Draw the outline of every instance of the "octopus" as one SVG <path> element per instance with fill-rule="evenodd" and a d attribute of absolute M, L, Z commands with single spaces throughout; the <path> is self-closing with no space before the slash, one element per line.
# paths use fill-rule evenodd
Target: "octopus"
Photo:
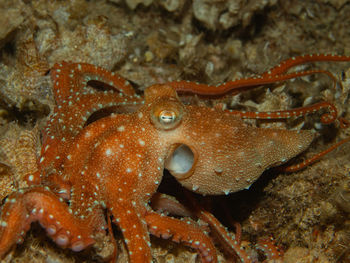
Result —
<path fill-rule="evenodd" d="M 288 73 L 289 69 L 297 65 L 314 61 L 350 61 L 350 57 L 327 55 L 308 55 L 289 59 L 256 78 L 250 78 L 231 81 L 215 87 L 185 81 L 156 84 L 145 89 L 144 96 L 137 95 L 129 82 L 116 74 L 90 64 L 62 62 L 54 65 L 51 71 L 56 106 L 43 131 L 41 153 L 36 162 L 37 167 L 25 175 L 29 187 L 16 190 L 7 197 L 1 209 L 0 232 L 0 257 L 4 257 L 16 243 L 21 244 L 32 222 L 37 221 L 57 245 L 76 251 L 84 250 L 96 242 L 96 235 L 105 234 L 110 227 L 107 218 L 119 227 L 126 245 L 130 262 L 152 262 L 150 234 L 161 238 L 183 243 L 197 251 L 202 262 L 218 262 L 217 253 L 210 232 L 215 232 L 222 244 L 233 252 L 241 262 L 253 262 L 251 257 L 213 215 L 203 209 L 197 209 L 196 216 L 207 222 L 211 231 L 192 220 L 175 218 L 158 212 L 150 204 L 151 198 L 158 198 L 161 207 L 171 210 L 171 206 L 181 208 L 181 204 L 168 197 L 159 197 L 157 189 L 163 178 L 163 172 L 166 168 L 184 188 L 201 195 L 221 195 L 239 191 L 248 187 L 267 169 L 281 165 L 307 149 L 314 138 L 314 134 L 307 130 L 291 130 L 255 127 L 244 122 L 243 118 L 283 119 L 302 116 L 321 110 L 327 110 L 321 119 L 325 124 L 337 121 L 342 124 L 347 123 L 337 116 L 337 110 L 331 103 L 323 102 L 297 109 L 273 112 L 248 112 L 228 110 L 220 106 L 212 107 L 182 103 L 180 94 L 184 92 L 208 96 L 242 92 L 260 85 L 279 82 L 298 77 L 317 73 L 326 74 L 334 79 L 333 75 L 323 69 Z M 314 157 L 296 165 L 284 167 L 285 172 L 303 168 L 350 139 L 347 138 Z"/>

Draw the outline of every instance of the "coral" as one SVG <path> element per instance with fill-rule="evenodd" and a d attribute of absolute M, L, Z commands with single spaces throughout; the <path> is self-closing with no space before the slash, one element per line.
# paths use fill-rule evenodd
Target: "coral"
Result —
<path fill-rule="evenodd" d="M 172 12 L 181 10 L 184 5 L 186 0 L 155 0 L 157 1 L 151 0 L 125 0 L 125 2 L 129 8 L 133 10 L 137 8 L 138 6 L 142 6 L 147 7 L 151 5 L 151 4 L 155 2 L 167 10 L 167 11 Z M 110 0 L 111 2 L 118 3 L 122 2 L 122 0 Z"/>
<path fill-rule="evenodd" d="M 128 8 L 135 9 L 139 4 L 143 4 L 144 6 L 148 6 L 154 1 L 152 0 L 125 0 L 127 5 L 130 7 Z"/>
<path fill-rule="evenodd" d="M 158 0 L 159 4 L 160 5 L 164 7 L 167 11 L 171 12 L 178 11 L 182 9 L 184 5 L 186 0 Z"/>
<path fill-rule="evenodd" d="M 37 157 L 37 153 L 40 149 L 39 150 L 38 137 L 38 131 L 36 127 L 33 131 L 25 130 L 19 130 L 18 127 L 12 125 L 4 136 L 4 138 L 0 140 L 0 150 L 4 156 L 2 162 L 6 164 L 13 169 L 14 176 L 13 180 L 17 182 L 17 187 L 22 188 L 26 187 L 27 185 L 24 180 L 24 177 L 29 174 L 37 172 L 37 165 L 36 161 Z"/>
<path fill-rule="evenodd" d="M 247 1 L 243 0 L 226 0 L 228 1 L 217 0 L 213 1 L 209 0 L 193 0 L 193 11 L 194 17 L 200 21 L 204 25 L 209 29 L 213 30 L 222 29 L 227 29 L 231 27 L 236 26 L 239 24 L 244 28 L 248 26 L 251 22 L 253 16 L 264 11 L 265 8 L 275 6 L 278 2 L 275 0 L 269 0 L 261 1 L 251 0 Z"/>
<path fill-rule="evenodd" d="M 50 95 L 49 87 L 51 85 L 48 78 L 43 75 L 50 69 L 45 59 L 39 54 L 30 30 L 25 30 L 22 34 L 17 37 L 16 45 L 17 47 L 17 53 L 14 61 L 10 61 L 5 64 L 4 61 L 0 62 L 0 76 L 1 90 L 0 88 L 1 99 L 8 107 L 15 106 L 20 109 L 26 108 L 33 111 L 35 107 L 38 111 L 45 112 L 45 107 L 40 103 L 47 103 Z"/>
<path fill-rule="evenodd" d="M 329 4 L 333 6 L 337 9 L 338 9 L 338 10 L 344 6 L 344 5 L 349 3 L 349 0 L 322 0 L 323 3 L 325 3 Z"/>
<path fill-rule="evenodd" d="M 311 251 L 309 249 L 300 247 L 293 247 L 289 249 L 286 251 L 285 256 L 284 262 L 287 263 L 296 263 L 294 262 L 303 263 L 315 262 L 320 263 L 331 263 L 323 253 L 318 253 L 317 255 L 313 255 Z"/>
<path fill-rule="evenodd" d="M 20 0 L 16 0 L 12 1 L 0 0 L 0 25 L 1 23 L 0 32 L 0 48 L 11 39 L 15 34 L 15 32 L 23 22 L 30 14 L 26 8 L 24 3 Z"/>
<path fill-rule="evenodd" d="M 13 175 L 10 170 L 10 167 L 2 163 L 0 163 L 0 196 L 1 200 L 3 199 L 15 189 L 15 185 Z"/>
<path fill-rule="evenodd" d="M 61 57 L 69 61 L 92 63 L 96 65 L 103 66 L 110 69 L 124 59 L 126 54 L 125 50 L 127 45 L 127 37 L 126 33 L 112 33 L 107 25 L 107 19 L 103 16 L 98 16 L 98 17 L 87 19 L 83 25 L 79 25 L 72 31 L 62 26 L 60 29 L 60 38 L 58 39 L 58 43 L 55 43 L 56 47 L 53 51 L 50 57 L 51 62 L 59 61 Z M 43 34 L 47 34 L 44 31 Z"/>
<path fill-rule="evenodd" d="M 193 0 L 192 3 L 193 16 L 203 25 L 207 28 L 211 30 L 224 29 L 228 29 L 235 26 L 240 25 L 244 28 L 250 25 L 253 16 L 262 13 L 266 8 L 275 6 L 277 4 L 277 0 L 269 0 L 261 1 L 251 0 L 247 1 L 241 0 Z M 125 0 L 125 2 L 129 8 L 133 10 L 140 6 L 148 7 L 149 6 L 158 4 L 170 12 L 177 12 L 181 11 L 185 4 L 185 0 L 159 0 L 155 1 L 151 0 Z M 120 3 L 122 0 L 111 0 L 111 2 Z"/>
<path fill-rule="evenodd" d="M 345 180 L 347 181 L 342 182 L 342 185 L 338 187 L 337 191 L 335 191 L 333 198 L 333 200 L 344 212 L 349 213 L 350 213 L 350 182 L 349 180 Z"/>

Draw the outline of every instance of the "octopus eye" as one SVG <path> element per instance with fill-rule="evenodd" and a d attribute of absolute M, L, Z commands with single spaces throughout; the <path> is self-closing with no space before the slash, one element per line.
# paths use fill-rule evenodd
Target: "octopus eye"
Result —
<path fill-rule="evenodd" d="M 159 113 L 159 117 L 158 118 L 160 123 L 164 124 L 162 125 L 167 125 L 171 124 L 175 122 L 177 118 L 176 113 L 174 111 L 164 110 Z"/>
<path fill-rule="evenodd" d="M 154 105 L 151 111 L 151 115 L 150 117 L 151 121 L 156 127 L 157 128 L 163 130 L 168 130 L 176 128 L 181 122 L 183 115 L 183 109 L 182 105 L 177 102 L 169 100 L 167 101 L 163 101 L 158 104 Z"/>

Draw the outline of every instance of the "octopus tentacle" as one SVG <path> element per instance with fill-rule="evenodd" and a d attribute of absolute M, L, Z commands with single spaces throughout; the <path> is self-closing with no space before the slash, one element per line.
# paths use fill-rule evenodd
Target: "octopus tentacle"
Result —
<path fill-rule="evenodd" d="M 283 61 L 278 65 L 272 68 L 263 74 L 263 76 L 266 75 L 275 75 L 284 74 L 288 70 L 293 67 L 311 62 L 329 62 L 333 61 L 337 62 L 345 61 L 343 62 L 350 61 L 350 57 L 349 56 L 345 56 L 328 54 L 309 54 L 307 55 L 297 56 L 287 59 Z"/>
<path fill-rule="evenodd" d="M 142 100 L 127 81 L 118 75 L 96 66 L 84 63 L 71 63 L 63 62 L 55 65 L 51 71 L 51 75 L 54 82 L 54 88 L 55 98 L 58 105 L 47 126 L 43 132 L 43 145 L 39 162 L 39 167 L 49 167 L 58 170 L 62 164 L 63 160 L 59 156 L 66 156 L 69 148 L 77 134 L 81 132 L 88 119 L 93 113 L 106 108 L 113 108 L 118 111 L 125 112 L 130 111 L 129 107 L 136 107 L 142 103 Z M 89 81 L 97 81 L 102 85 L 110 87 L 111 91 L 101 91 L 87 88 Z M 32 181 L 31 185 L 40 183 L 40 179 L 37 174 L 31 177 Z M 47 172 L 41 171 L 43 176 Z"/>
<path fill-rule="evenodd" d="M 59 170 L 64 160 L 63 156 L 67 156 L 71 145 L 77 135 L 82 131 L 88 120 L 93 114 L 100 110 L 107 108 L 113 108 L 113 111 L 118 111 L 122 112 L 129 111 L 129 107 L 137 107 L 142 103 L 142 99 L 135 94 L 131 86 L 124 83 L 125 81 L 120 77 L 103 69 L 87 64 L 69 64 L 63 61 L 62 64 L 55 65 L 51 73 L 54 83 L 54 87 L 55 95 L 58 105 L 47 126 L 43 132 L 43 145 L 39 162 L 41 168 L 48 168 Z M 92 79 L 106 82 L 111 86 L 112 90 L 103 92 L 94 90 L 90 90 L 85 86 L 82 90 L 81 85 L 86 83 Z M 59 180 L 54 180 L 59 187 L 64 196 L 70 190 Z M 34 185 L 41 181 L 37 174 L 31 178 Z M 41 177 L 49 172 L 41 169 Z M 59 179 L 63 175 L 52 176 L 53 179 Z M 120 93 L 116 93 L 119 89 L 126 94 Z M 93 79 L 91 75 L 95 76 Z"/>
<path fill-rule="evenodd" d="M 216 238 L 229 254 L 233 254 L 239 258 L 241 262 L 255 262 L 255 259 L 251 258 L 241 245 L 241 227 L 240 223 L 232 222 L 236 229 L 235 235 L 230 234 L 226 228 L 216 219 L 214 215 L 207 211 L 200 205 L 197 204 L 189 192 L 185 191 L 185 195 L 193 208 L 192 211 L 192 216 L 196 215 L 199 218 L 208 224 Z M 177 201 L 174 197 L 164 194 L 156 193 L 152 201 L 152 208 L 173 213 L 173 214 L 182 216 L 183 210 L 190 212 L 190 210 Z M 277 260 L 282 258 L 283 252 L 274 244 L 272 239 L 261 239 L 255 247 L 260 250 L 263 251 L 267 259 L 272 260 Z M 157 232 L 156 236 L 160 236 L 158 228 L 153 231 Z"/>
<path fill-rule="evenodd" d="M 114 218 L 114 222 L 119 226 L 121 230 L 126 244 L 128 249 L 129 255 L 129 259 L 131 263 L 146 262 L 144 263 L 151 262 L 151 252 L 150 247 L 151 245 L 148 232 L 146 223 L 137 212 L 135 208 L 127 203 L 123 202 L 113 202 L 113 206 L 109 206 Z"/>
<path fill-rule="evenodd" d="M 336 78 L 330 71 L 315 69 L 316 70 L 297 71 L 299 72 L 286 73 L 288 70 L 298 65 L 301 65 L 310 62 L 325 62 L 329 61 L 344 62 L 350 61 L 350 57 L 348 56 L 330 55 L 316 54 L 307 55 L 294 57 L 281 62 L 279 65 L 271 69 L 256 77 L 238 79 L 214 86 L 186 81 L 177 81 L 166 83 L 173 87 L 176 91 L 183 92 L 188 92 L 201 95 L 212 95 L 216 96 L 225 94 L 234 91 L 233 94 L 237 94 L 243 91 L 249 90 L 261 85 L 271 84 L 284 81 L 295 78 L 305 76 L 316 74 L 326 74 L 333 80 L 334 86 L 337 82 Z"/>
<path fill-rule="evenodd" d="M 350 137 L 348 137 L 344 139 L 333 145 L 327 149 L 299 163 L 292 165 L 282 166 L 277 168 L 279 171 L 291 173 L 289 172 L 295 172 L 301 170 L 315 162 L 319 160 L 324 156 L 332 151 L 336 149 L 342 145 L 350 141 Z"/>
<path fill-rule="evenodd" d="M 323 114 L 321 117 L 321 122 L 324 124 L 329 124 L 333 122 L 337 119 L 338 115 L 336 107 L 332 104 L 328 102 L 320 102 L 309 106 L 301 107 L 289 110 L 274 111 L 262 112 L 244 111 L 226 110 L 225 111 L 244 119 L 286 119 L 294 117 L 298 117 L 303 116 L 314 113 L 323 109 L 327 109 L 328 113 Z"/>
<path fill-rule="evenodd" d="M 194 216 L 193 211 L 191 211 L 186 207 L 179 202 L 175 197 L 161 193 L 156 192 L 152 197 L 151 202 L 151 206 L 156 212 L 161 213 L 166 212 L 174 215 L 186 217 L 190 217 Z"/>
<path fill-rule="evenodd" d="M 251 258 L 240 244 L 227 230 L 212 214 L 208 212 L 203 209 L 200 209 L 197 214 L 199 218 L 208 223 L 216 235 L 221 244 L 225 247 L 227 251 L 233 252 L 241 261 L 241 262 L 248 263 L 253 262 Z"/>
<path fill-rule="evenodd" d="M 147 212 L 145 219 L 149 227 L 150 233 L 161 238 L 166 239 L 170 238 L 176 242 L 182 242 L 191 247 L 195 249 L 199 252 L 202 262 L 217 262 L 217 258 L 216 251 L 215 247 L 210 238 L 199 226 L 195 224 L 191 221 L 182 221 L 178 219 L 173 218 L 158 214 L 154 212 Z"/>
<path fill-rule="evenodd" d="M 322 114 L 321 119 L 322 124 L 330 124 L 338 120 L 341 128 L 347 128 L 349 125 L 348 121 L 343 118 L 338 118 L 338 113 L 336 107 L 332 104 L 328 102 L 320 102 L 315 104 L 308 106 L 297 108 L 290 110 L 263 112 L 240 111 L 230 110 L 226 110 L 224 111 L 237 116 L 244 119 L 287 119 L 293 117 L 298 117 L 303 116 L 314 113 L 323 109 L 327 109 L 329 112 Z M 350 137 L 348 137 L 331 146 L 327 149 L 299 163 L 294 165 L 290 165 L 279 167 L 277 169 L 284 172 L 295 172 L 303 169 L 313 163 L 317 161 L 330 152 L 334 150 L 350 140 Z"/>
<path fill-rule="evenodd" d="M 242 247 L 240 246 L 241 234 L 241 227 L 239 223 L 235 223 L 236 230 L 236 234 L 233 238 L 224 226 L 210 213 L 206 211 L 200 206 L 196 203 L 192 196 L 186 191 L 186 196 L 190 202 L 193 207 L 192 211 L 185 207 L 180 203 L 173 197 L 168 195 L 156 193 L 152 201 L 152 208 L 171 213 L 178 216 L 196 216 L 208 224 L 215 234 L 220 242 L 227 251 L 232 254 L 239 255 L 241 260 L 249 260 L 246 262 L 251 262 L 249 257 Z"/>
<path fill-rule="evenodd" d="M 303 116 L 314 113 L 323 109 L 327 109 L 329 111 L 321 116 L 321 122 L 324 124 L 330 124 L 337 120 L 339 121 L 341 127 L 345 128 L 348 127 L 346 120 L 342 118 L 338 118 L 338 113 L 336 107 L 332 104 L 328 102 L 320 102 L 315 104 L 290 110 L 275 111 L 267 112 L 256 112 L 244 111 L 226 110 L 224 111 L 237 116 L 246 119 L 287 119 L 293 117 L 298 117 Z M 293 165 L 283 166 L 276 169 L 285 172 L 295 172 L 304 168 L 317 161 L 330 152 L 341 146 L 343 144 L 350 141 L 350 137 L 344 139 L 333 145 L 327 149 L 309 158 L 300 163 Z"/>
<path fill-rule="evenodd" d="M 106 69 L 89 64 L 85 63 L 68 63 L 64 61 L 63 62 L 55 64 L 51 71 L 51 76 L 53 80 L 54 84 L 54 92 L 55 98 L 57 103 L 60 103 L 69 96 L 81 91 L 82 87 L 87 90 L 88 81 L 96 81 L 104 83 L 112 89 L 118 90 L 123 93 L 129 96 L 135 95 L 135 91 L 129 83 L 129 82 L 117 74 L 107 71 Z"/>
<path fill-rule="evenodd" d="M 123 112 L 127 108 L 138 107 L 138 104 L 142 101 L 138 98 L 130 99 L 124 96 L 109 92 L 98 94 L 94 92 L 81 96 L 72 96 L 72 98 L 59 106 L 57 112 L 54 113 L 43 133 L 43 145 L 39 162 L 40 167 L 48 167 L 52 166 L 58 170 L 64 160 L 58 156 L 66 156 L 75 137 L 83 130 L 84 126 L 89 118 L 94 113 L 101 109 L 108 108 L 119 108 Z M 74 101 L 76 101 L 79 100 L 78 107 Z"/>
<path fill-rule="evenodd" d="M 233 95 L 246 91 L 250 90 L 262 85 L 273 84 L 281 82 L 299 77 L 311 75 L 316 74 L 326 74 L 336 83 L 336 78 L 330 72 L 323 70 L 310 70 L 306 71 L 302 71 L 279 75 L 270 75 L 260 76 L 249 78 L 244 78 L 226 82 L 222 84 L 215 86 L 204 84 L 185 81 L 177 81 L 166 83 L 171 86 L 178 92 L 187 92 L 200 95 L 209 96 L 220 96 L 230 92 Z"/>
<path fill-rule="evenodd" d="M 62 247 L 69 247 L 75 251 L 79 251 L 89 246 L 95 242 L 92 236 L 92 229 L 85 224 L 84 221 L 76 219 L 72 214 L 67 205 L 62 199 L 60 199 L 50 191 L 41 187 L 33 187 L 23 190 L 21 190 L 10 195 L 2 208 L 0 231 L 0 257 L 4 255 L 15 242 L 21 243 L 25 234 L 28 230 L 32 222 L 37 221 L 45 228 L 48 234 L 56 243 Z"/>
<path fill-rule="evenodd" d="M 185 196 L 196 216 L 201 220 L 202 220 L 208 224 L 211 231 L 216 238 L 227 252 L 233 255 L 238 258 L 241 262 L 248 263 L 253 262 L 252 258 L 250 257 L 241 245 L 241 228 L 240 224 L 235 223 L 236 231 L 236 235 L 231 234 L 212 213 L 209 212 L 200 205 L 196 201 L 192 194 L 187 190 L 184 191 Z"/>
<path fill-rule="evenodd" d="M 274 244 L 274 242 L 272 238 L 262 238 L 264 239 L 259 239 L 258 242 L 255 247 L 260 250 L 263 251 L 266 257 L 266 261 L 264 261 L 264 262 L 272 260 L 278 260 L 282 258 L 283 258 L 283 254 L 284 254 L 282 249 Z"/>

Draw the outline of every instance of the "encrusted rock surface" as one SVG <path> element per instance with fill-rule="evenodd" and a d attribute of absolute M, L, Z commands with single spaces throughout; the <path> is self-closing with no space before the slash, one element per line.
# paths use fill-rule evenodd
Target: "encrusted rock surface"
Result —
<path fill-rule="evenodd" d="M 200 21 L 203 25 L 209 29 L 213 30 L 224 29 L 228 29 L 235 26 L 239 26 L 245 28 L 251 23 L 253 16 L 262 12 L 267 8 L 277 5 L 277 0 L 257 0 L 230 0 L 226 1 L 216 0 L 193 0 L 193 9 L 194 17 Z"/>

